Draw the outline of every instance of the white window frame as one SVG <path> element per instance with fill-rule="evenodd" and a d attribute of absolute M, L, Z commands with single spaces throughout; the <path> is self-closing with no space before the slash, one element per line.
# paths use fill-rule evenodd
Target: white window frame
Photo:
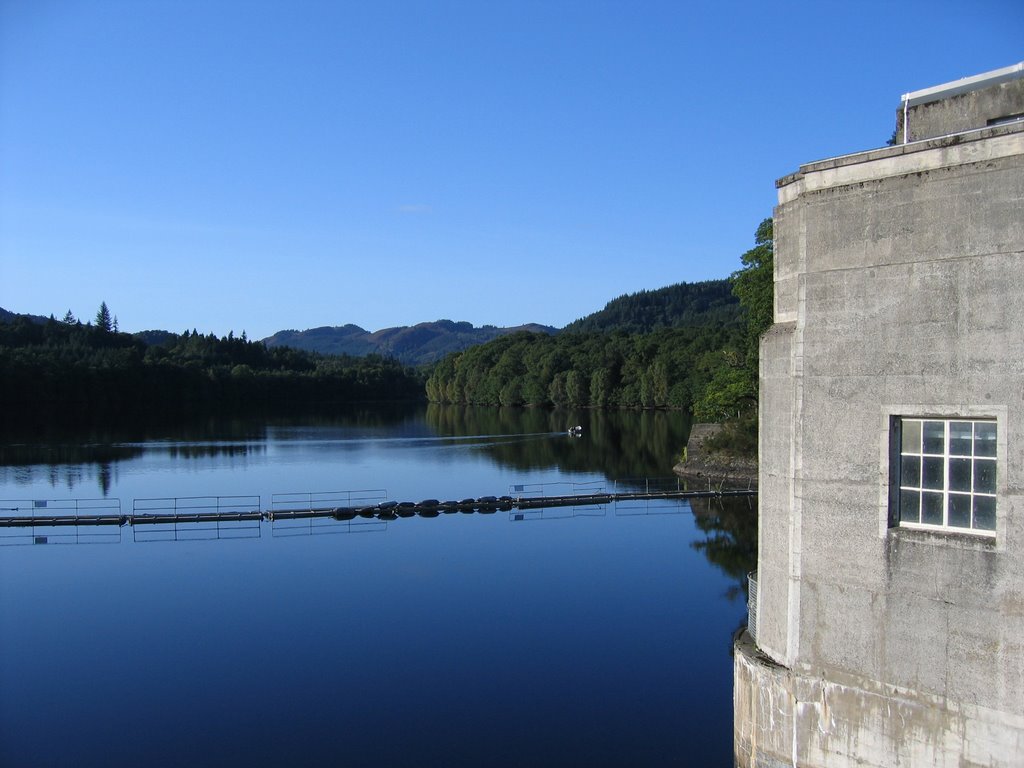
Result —
<path fill-rule="evenodd" d="M 1000 432 L 997 418 L 968 416 L 895 416 L 891 431 L 890 472 L 894 480 L 890 502 L 891 523 L 905 528 L 995 537 L 997 522 L 998 461 Z M 969 490 L 950 489 L 951 461 L 970 460 L 971 477 Z M 953 450 L 951 424 L 972 424 L 971 454 Z M 950 501 L 952 497 L 968 498 L 971 526 L 950 525 Z M 923 498 L 926 493 L 941 497 L 942 523 L 924 522 Z M 943 425 L 942 450 L 926 450 L 923 439 L 925 423 Z M 975 499 L 983 500 L 992 499 L 991 528 L 974 527 Z M 942 461 L 942 487 L 926 485 L 924 462 L 928 459 Z M 977 428 L 979 424 L 991 427 L 993 444 L 990 452 L 978 452 Z M 904 492 L 912 493 L 917 492 L 919 501 L 916 520 L 905 518 L 903 507 Z M 904 451 L 902 440 L 904 429 L 908 425 L 919 430 L 922 437 L 917 448 Z M 991 490 L 975 490 L 980 483 L 976 477 L 979 467 L 990 464 L 992 473 Z M 903 478 L 904 458 L 920 459 L 916 477 Z"/>

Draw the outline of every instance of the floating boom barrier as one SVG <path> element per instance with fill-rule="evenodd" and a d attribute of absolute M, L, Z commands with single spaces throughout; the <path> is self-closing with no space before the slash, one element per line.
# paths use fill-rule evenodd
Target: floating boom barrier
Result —
<path fill-rule="evenodd" d="M 181 510 L 175 509 L 127 514 L 112 513 L 84 514 L 77 510 L 70 514 L 0 515 L 0 527 L 17 528 L 72 526 L 133 526 L 201 523 L 289 520 L 319 518 L 331 518 L 341 521 L 350 521 L 359 518 L 387 521 L 412 517 L 434 517 L 448 513 L 493 513 L 498 511 L 527 510 L 573 506 L 604 505 L 622 501 L 663 500 L 683 500 L 701 498 L 749 497 L 757 494 L 757 489 L 711 489 L 703 491 L 662 490 L 615 493 L 596 493 L 543 496 L 487 496 L 448 501 L 432 499 L 415 502 L 384 501 L 369 505 L 344 506 L 302 507 L 265 510 L 225 510 L 216 508 L 207 510 Z"/>

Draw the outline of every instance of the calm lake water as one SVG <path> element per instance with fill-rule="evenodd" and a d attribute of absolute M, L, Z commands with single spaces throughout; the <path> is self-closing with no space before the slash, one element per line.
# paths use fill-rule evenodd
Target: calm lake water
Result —
<path fill-rule="evenodd" d="M 44 546 L 29 530 L 0 530 L 0 766 L 268 765 L 429 766 L 573 765 L 732 766 L 732 634 L 746 617 L 742 577 L 756 558 L 754 499 L 726 505 L 655 502 L 532 512 L 463 513 L 390 521 L 264 523 L 201 530 L 187 525 L 146 533 L 140 527 L 48 530 Z M 46 500 L 48 510 L 70 502 L 119 508 L 124 515 L 153 499 L 220 496 L 254 497 L 262 510 L 309 492 L 367 491 L 395 500 L 448 499 L 544 490 L 548 493 L 633 488 L 645 478 L 669 478 L 689 429 L 680 414 L 559 412 L 430 407 L 358 411 L 319 421 L 236 423 L 57 443 L 0 445 L 0 507 Z M 570 424 L 584 425 L 582 438 L 564 434 Z"/>

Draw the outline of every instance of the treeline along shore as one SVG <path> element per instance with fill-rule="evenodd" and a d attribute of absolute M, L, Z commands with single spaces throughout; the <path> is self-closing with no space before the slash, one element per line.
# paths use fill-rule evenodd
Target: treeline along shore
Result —
<path fill-rule="evenodd" d="M 424 374 L 382 357 L 325 356 L 284 347 L 272 348 L 244 337 L 203 335 L 193 331 L 181 334 L 159 333 L 159 343 L 149 343 L 134 335 L 118 332 L 103 324 L 50 320 L 39 324 L 24 316 L 0 324 L 0 396 L 6 428 L 131 423 L 141 421 L 264 414 L 271 415 L 306 412 L 348 402 L 423 399 Z"/>
<path fill-rule="evenodd" d="M 93 322 L 83 324 L 69 313 L 61 320 L 0 314 L 0 405 L 5 419 L 0 429 L 52 424 L 69 426 L 222 416 L 329 413 L 332 406 L 361 402 L 428 401 L 444 404 L 570 408 L 650 408 L 683 410 L 699 421 L 734 421 L 740 428 L 721 432 L 733 449 L 748 450 L 756 424 L 758 336 L 770 325 L 772 308 L 772 221 L 768 218 L 756 229 L 755 247 L 741 257 L 743 267 L 726 280 L 684 283 L 620 297 L 556 334 L 517 332 L 448 355 L 432 366 L 411 368 L 389 357 L 324 354 L 235 337 L 155 331 L 132 334 L 120 333 L 104 302 Z"/>
<path fill-rule="evenodd" d="M 438 363 L 426 384 L 427 396 L 432 402 L 481 405 L 622 408 L 689 408 L 707 384 L 720 350 L 738 339 L 741 328 L 734 322 L 727 325 L 661 329 L 647 334 L 564 332 L 556 336 L 531 333 L 512 334 L 448 357 Z"/>
<path fill-rule="evenodd" d="M 700 421 L 719 421 L 747 417 L 757 409 L 757 341 L 770 324 L 772 307 L 772 221 L 766 218 L 756 230 L 755 247 L 742 256 L 743 267 L 726 280 L 687 284 L 625 296 L 610 302 L 605 309 L 566 327 L 557 335 L 517 332 L 448 356 L 438 363 L 425 384 L 431 402 L 478 405 L 619 408 L 673 408 L 689 411 Z"/>

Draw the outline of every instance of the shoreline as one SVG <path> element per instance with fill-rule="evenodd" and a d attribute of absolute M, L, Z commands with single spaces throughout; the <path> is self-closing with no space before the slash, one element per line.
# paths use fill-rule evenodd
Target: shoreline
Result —
<path fill-rule="evenodd" d="M 720 452 L 707 452 L 704 447 L 706 441 L 722 430 L 722 424 L 701 423 L 693 425 L 686 446 L 683 459 L 673 467 L 673 472 L 684 479 L 693 480 L 706 480 L 710 484 L 741 484 L 748 487 L 758 487 L 758 466 L 756 458 L 731 455 L 727 455 Z"/>

